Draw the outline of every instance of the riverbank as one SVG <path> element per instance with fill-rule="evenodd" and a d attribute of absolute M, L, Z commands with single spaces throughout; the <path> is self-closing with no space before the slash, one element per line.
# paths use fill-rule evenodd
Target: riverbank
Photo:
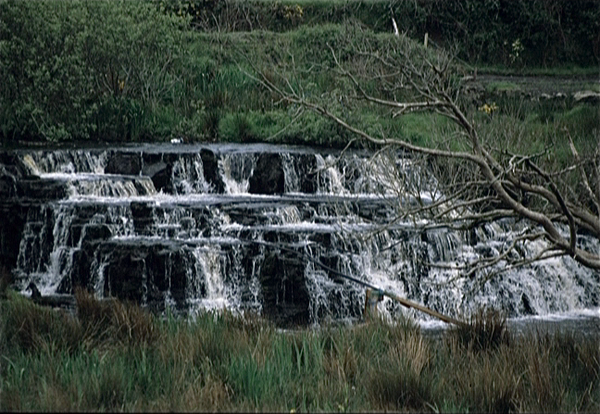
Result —
<path fill-rule="evenodd" d="M 5 2 L 0 10 L 8 23 L 0 35 L 8 39 L 0 57 L 6 64 L 1 75 L 4 85 L 0 92 L 0 139 L 4 145 L 73 142 L 163 142 L 175 139 L 190 142 L 263 142 L 312 145 L 343 148 L 355 137 L 319 115 L 285 104 L 249 76 L 253 71 L 250 61 L 269 63 L 268 77 L 277 74 L 293 80 L 293 84 L 305 91 L 306 97 L 327 97 L 333 106 L 343 101 L 342 115 L 364 130 L 381 130 L 386 135 L 434 146 L 445 140 L 430 124 L 444 124 L 429 113 L 407 114 L 397 119 L 360 100 L 348 99 L 355 91 L 336 71 L 329 46 L 335 47 L 346 69 L 358 75 L 363 70 L 356 46 L 368 41 L 383 48 L 394 36 L 392 29 L 384 30 L 391 22 L 387 3 L 301 1 L 297 5 L 287 1 L 271 5 L 267 2 L 225 2 L 214 10 L 215 19 L 223 19 L 219 30 L 211 25 L 203 29 L 199 22 L 212 6 L 195 2 L 145 2 L 102 3 L 49 1 L 37 3 L 34 7 L 22 2 Z M 546 120 L 553 121 L 548 130 L 577 129 L 579 125 L 599 125 L 597 107 L 578 109 L 582 105 L 571 98 L 560 102 L 537 98 L 549 93 L 546 86 L 531 95 L 515 93 L 528 88 L 522 82 L 539 84 L 536 78 L 516 78 L 477 83 L 478 90 L 461 103 L 469 117 L 487 119 L 479 110 L 484 104 L 498 103 L 494 116 L 508 115 L 511 119 L 502 121 L 503 125 L 517 122 L 526 128 L 532 154 L 552 138 L 546 129 Z M 565 76 L 586 74 L 592 77 L 573 81 L 557 78 L 543 84 L 559 85 L 558 92 L 564 93 L 562 84 L 568 81 L 570 90 L 591 90 L 597 93 L 597 66 L 580 67 L 574 64 L 569 68 L 539 68 Z M 472 59 L 471 63 L 462 62 L 454 69 L 458 76 L 473 74 L 476 67 L 495 74 L 528 73 L 537 69 L 533 66 L 485 65 Z M 581 153 L 588 151 L 582 143 L 593 141 L 593 127 L 571 134 Z M 245 11 L 256 20 L 261 16 L 272 21 L 245 28 L 240 12 Z M 424 26 L 409 33 L 411 47 L 423 47 Z M 367 83 L 369 92 L 386 98 L 385 85 Z M 562 119 L 573 109 L 584 114 L 584 123 L 578 118 L 571 123 Z M 417 11 L 398 10 L 393 13 L 403 28 L 403 19 Z M 103 25 L 94 24 L 95 16 L 102 16 Z M 119 33 L 108 43 L 106 34 Z M 147 36 L 139 36 L 135 33 L 153 33 Z"/>
<path fill-rule="evenodd" d="M 447 332 L 441 340 L 426 338 L 411 321 L 401 320 L 388 324 L 375 320 L 353 326 L 281 331 L 257 317 L 204 313 L 192 321 L 170 317 L 159 319 L 135 306 L 117 303 L 106 305 L 81 292 L 77 293 L 78 317 L 38 306 L 9 290 L 0 303 L 2 388 L 0 407 L 4 411 L 168 411 L 244 411 L 315 412 L 404 411 L 465 412 L 599 411 L 600 407 L 600 350 L 596 339 L 584 340 L 558 333 L 511 336 L 501 318 L 491 315 L 479 319 L 479 329 Z"/>

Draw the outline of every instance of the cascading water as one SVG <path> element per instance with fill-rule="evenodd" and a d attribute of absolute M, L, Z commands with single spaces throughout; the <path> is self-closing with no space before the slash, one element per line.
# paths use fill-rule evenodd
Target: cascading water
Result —
<path fill-rule="evenodd" d="M 502 310 L 512 317 L 598 309 L 600 305 L 600 273 L 585 269 L 567 257 L 551 259 L 487 278 L 481 272 L 470 278 L 449 267 L 498 255 L 521 229 L 519 224 L 507 220 L 484 224 L 470 232 L 436 228 L 417 232 L 412 218 L 398 219 L 405 205 L 431 201 L 436 183 L 408 159 L 386 151 L 374 158 L 363 152 L 320 153 L 304 148 L 262 145 L 222 145 L 188 146 L 158 145 L 109 149 L 30 151 L 16 152 L 24 184 L 15 181 L 12 199 L 15 204 L 25 196 L 19 248 L 12 268 L 22 289 L 33 280 L 44 294 L 70 293 L 77 284 L 93 289 L 100 296 L 114 295 L 160 309 L 172 307 L 194 313 L 203 309 L 225 308 L 265 313 L 283 324 L 360 319 L 364 304 L 365 288 L 336 276 L 336 272 L 347 274 L 452 316 L 467 314 L 486 304 Z M 276 174 L 283 174 L 283 193 L 255 188 L 258 176 L 266 177 L 261 186 L 267 187 Z M 279 158 L 278 171 L 259 171 L 264 153 Z M 387 298 L 378 308 L 391 317 L 405 310 Z M 524 245 L 531 252 L 545 247 L 541 240 Z M 582 236 L 582 241 L 599 250 L 598 241 Z M 40 187 L 38 195 L 26 193 Z"/>
<path fill-rule="evenodd" d="M 252 172 L 252 167 L 256 160 L 255 154 L 249 153 L 251 154 L 242 155 L 224 154 L 219 161 L 219 171 L 223 178 L 227 194 L 243 194 L 248 192 L 249 178 Z"/>

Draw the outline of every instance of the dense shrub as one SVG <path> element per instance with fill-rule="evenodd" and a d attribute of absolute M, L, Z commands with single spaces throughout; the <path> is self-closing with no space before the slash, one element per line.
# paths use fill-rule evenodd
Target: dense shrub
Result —
<path fill-rule="evenodd" d="M 34 139 L 58 140 L 99 138 L 104 139 L 137 139 L 141 131 L 139 127 L 145 108 L 151 109 L 172 99 L 170 95 L 178 81 L 176 69 L 182 56 L 181 39 L 185 23 L 183 19 L 161 13 L 152 3 L 123 1 L 45 1 L 33 2 L 8 1 L 0 3 L 0 75 L 2 81 L 0 87 L 1 135 L 3 140 Z"/>

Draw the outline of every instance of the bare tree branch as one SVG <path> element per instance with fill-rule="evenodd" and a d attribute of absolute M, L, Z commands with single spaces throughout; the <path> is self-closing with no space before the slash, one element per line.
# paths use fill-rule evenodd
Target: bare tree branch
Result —
<path fill-rule="evenodd" d="M 246 60 L 252 68 L 252 73 L 240 68 L 253 80 L 281 98 L 282 102 L 308 109 L 332 121 L 340 127 L 372 145 L 398 148 L 407 153 L 438 160 L 443 159 L 458 173 L 453 176 L 440 172 L 438 182 L 430 186 L 432 199 L 424 204 L 419 191 L 411 189 L 411 184 L 401 177 L 397 188 L 388 188 L 400 196 L 411 195 L 418 205 L 411 207 L 404 205 L 390 225 L 403 218 L 422 215 L 435 220 L 445 220 L 442 224 L 420 224 L 422 229 L 437 226 L 464 228 L 495 219 L 510 217 L 525 219 L 533 224 L 524 234 L 516 238 L 496 257 L 459 267 L 467 277 L 503 262 L 516 266 L 560 255 L 568 255 L 586 267 L 600 269 L 600 252 L 588 251 L 577 241 L 582 228 L 600 240 L 600 153 L 595 165 L 599 191 L 594 191 L 583 162 L 570 139 L 574 163 L 561 171 L 547 172 L 534 161 L 548 152 L 526 155 L 495 149 L 480 137 L 480 129 L 467 115 L 460 102 L 461 86 L 452 69 L 452 57 L 440 51 L 433 52 L 411 46 L 403 36 L 396 36 L 387 49 L 379 51 L 367 42 L 358 46 L 356 56 L 366 60 L 361 68 L 365 73 L 354 73 L 345 68 L 338 52 L 329 46 L 333 60 L 333 68 L 341 77 L 348 79 L 354 90 L 354 95 L 346 92 L 345 96 L 385 108 L 390 108 L 392 118 L 400 118 L 411 111 L 430 111 L 446 117 L 458 127 L 460 134 L 449 137 L 447 147 L 421 145 L 400 137 L 375 136 L 340 114 L 318 97 L 306 95 L 301 86 L 294 86 L 290 78 L 283 76 L 278 80 L 266 76 L 252 59 Z M 586 204 L 573 197 L 567 197 L 572 190 L 563 185 L 562 191 L 557 184 L 563 175 L 578 173 L 585 190 L 585 195 L 598 214 L 593 213 Z M 543 238 L 548 242 L 548 247 L 533 258 L 513 259 L 509 257 L 519 243 Z M 377 81 L 381 86 L 381 95 L 374 94 L 365 87 L 367 81 Z M 396 93 L 402 94 L 402 99 L 396 99 Z M 296 63 L 291 55 L 292 66 Z M 568 234 L 563 230 L 566 223 Z"/>

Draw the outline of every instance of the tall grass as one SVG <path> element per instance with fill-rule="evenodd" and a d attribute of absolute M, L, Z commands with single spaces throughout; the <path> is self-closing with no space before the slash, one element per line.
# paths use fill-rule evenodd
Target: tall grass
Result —
<path fill-rule="evenodd" d="M 472 330 L 448 334 L 442 340 L 425 337 L 411 321 L 400 321 L 394 326 L 378 320 L 350 327 L 332 326 L 283 332 L 256 316 L 241 317 L 226 313 L 203 313 L 192 321 L 170 315 L 157 319 L 135 306 L 114 301 L 100 302 L 84 292 L 77 292 L 78 316 L 42 308 L 9 290 L 6 298 L 0 301 L 1 356 L 0 361 L 1 379 L 0 408 L 4 411 L 42 410 L 159 411 L 350 411 L 410 410 L 419 411 L 598 411 L 600 407 L 600 350 L 597 338 L 586 340 L 563 334 L 541 334 L 507 340 L 489 332 L 506 332 L 502 319 L 485 312 L 473 318 Z"/>

